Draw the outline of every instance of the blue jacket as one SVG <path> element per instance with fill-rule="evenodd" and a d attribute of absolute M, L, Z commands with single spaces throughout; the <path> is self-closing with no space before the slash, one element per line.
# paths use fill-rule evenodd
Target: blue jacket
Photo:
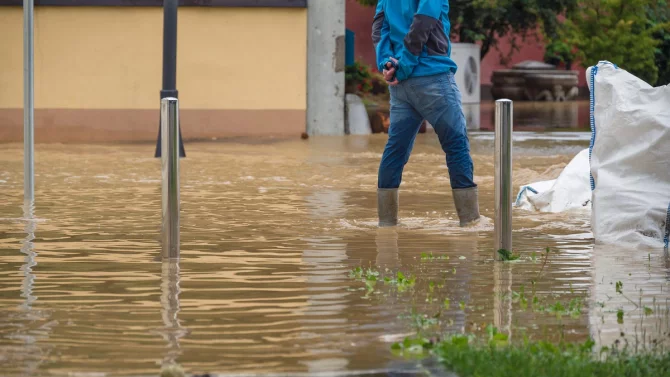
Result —
<path fill-rule="evenodd" d="M 399 61 L 395 77 L 400 81 L 413 77 L 428 76 L 448 72 L 456 72 L 457 66 L 451 58 L 451 44 L 448 37 L 450 33 L 449 8 L 449 0 L 379 0 L 373 24 L 372 40 L 375 46 L 378 68 L 381 72 L 392 56 Z"/>

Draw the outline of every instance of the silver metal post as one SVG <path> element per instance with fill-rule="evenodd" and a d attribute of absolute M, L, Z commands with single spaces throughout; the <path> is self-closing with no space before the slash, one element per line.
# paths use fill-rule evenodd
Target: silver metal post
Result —
<path fill-rule="evenodd" d="M 24 202 L 31 203 L 34 201 L 34 5 L 33 0 L 23 0 L 24 20 L 24 125 Z"/>
<path fill-rule="evenodd" d="M 494 226 L 495 232 L 495 243 L 494 247 L 495 259 L 499 259 L 498 250 L 504 249 L 512 252 L 512 202 L 513 198 L 512 183 L 512 146 L 513 112 L 513 102 L 510 100 L 497 100 L 496 105 L 495 140 L 495 222 Z"/>
<path fill-rule="evenodd" d="M 161 157 L 162 163 L 162 258 L 179 259 L 180 251 L 179 222 L 180 202 L 179 173 L 179 112 L 178 99 L 171 97 L 161 99 L 161 133 L 162 153 Z"/>

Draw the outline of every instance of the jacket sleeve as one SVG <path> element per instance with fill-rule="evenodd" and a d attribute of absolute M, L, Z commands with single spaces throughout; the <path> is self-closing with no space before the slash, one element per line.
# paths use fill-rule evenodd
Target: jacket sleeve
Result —
<path fill-rule="evenodd" d="M 442 10 L 443 0 L 420 0 L 417 11 L 414 17 L 409 31 L 404 38 L 404 43 L 399 55 L 399 61 L 396 76 L 399 81 L 406 80 L 412 73 L 414 69 L 419 63 L 419 58 L 425 46 L 429 39 L 432 31 L 435 27 L 439 27 Z"/>
<path fill-rule="evenodd" d="M 385 12 L 385 4 L 387 0 L 379 0 L 377 6 L 376 12 L 372 28 L 372 39 L 376 53 L 377 68 L 381 71 L 383 70 L 390 57 L 394 56 L 390 40 L 390 27 Z"/>

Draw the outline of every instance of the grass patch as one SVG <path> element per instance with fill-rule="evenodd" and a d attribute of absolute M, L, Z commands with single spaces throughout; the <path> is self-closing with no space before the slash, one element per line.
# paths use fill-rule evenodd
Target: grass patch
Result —
<path fill-rule="evenodd" d="M 555 344 L 547 342 L 525 340 L 519 344 L 511 344 L 506 335 L 489 326 L 487 340 L 478 339 L 472 336 L 457 335 L 441 341 L 432 340 L 422 337 L 409 338 L 392 346 L 392 350 L 397 354 L 409 357 L 422 357 L 431 354 L 437 357 L 446 368 L 460 377 L 476 377 L 480 376 L 495 377 L 579 377 L 583 376 L 596 377 L 624 376 L 628 377 L 665 376 L 670 375 L 670 353 L 658 351 L 651 351 L 644 353 L 633 353 L 625 349 L 605 348 L 598 353 L 594 351 L 594 342 L 590 340 L 579 344 L 567 343 Z"/>

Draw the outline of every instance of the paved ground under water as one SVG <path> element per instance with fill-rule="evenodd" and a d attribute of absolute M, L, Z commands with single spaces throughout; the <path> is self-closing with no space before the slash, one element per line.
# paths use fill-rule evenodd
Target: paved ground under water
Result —
<path fill-rule="evenodd" d="M 611 344 L 624 333 L 630 342 L 669 337 L 670 267 L 661 250 L 624 250 L 609 246 L 593 246 L 588 211 L 557 215 L 515 211 L 514 246 L 522 258 L 516 263 L 493 263 L 493 226 L 489 220 L 468 231 L 459 228 L 451 196 L 447 171 L 435 134 L 420 135 L 404 177 L 401 196 L 401 225 L 396 229 L 376 229 L 376 172 L 386 136 L 313 138 L 308 141 L 248 140 L 187 144 L 188 158 L 182 160 L 182 259 L 178 265 L 153 261 L 159 253 L 160 203 L 160 162 L 152 157 L 154 145 L 38 145 L 36 157 L 36 204 L 32 221 L 22 208 L 22 145 L 4 144 L 0 156 L 0 360 L 3 375 L 76 375 L 80 373 L 106 373 L 110 375 L 156 375 L 164 363 L 177 361 L 190 373 L 271 373 L 364 372 L 411 369 L 413 364 L 394 357 L 390 345 L 421 329 L 431 332 L 483 332 L 490 323 L 514 338 L 584 341 L 591 336 L 600 344 Z M 515 186 L 556 177 L 573 156 L 588 146 L 588 132 L 519 132 L 515 134 L 514 177 Z M 483 216 L 493 218 L 493 133 L 471 132 L 471 138 Z M 381 274 L 376 285 L 367 285 L 349 272 L 357 267 L 372 268 Z M 397 271 L 416 278 L 415 286 L 402 287 L 382 280 L 397 278 Z M 440 315 L 436 321 L 414 314 Z"/>

